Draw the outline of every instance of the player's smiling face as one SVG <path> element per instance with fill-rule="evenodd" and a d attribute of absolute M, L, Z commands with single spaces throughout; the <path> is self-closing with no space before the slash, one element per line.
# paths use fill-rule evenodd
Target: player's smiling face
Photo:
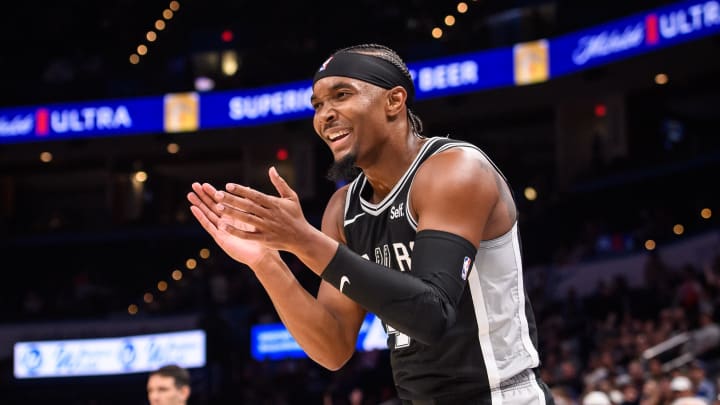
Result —
<path fill-rule="evenodd" d="M 336 162 L 349 155 L 355 155 L 359 163 L 363 158 L 377 143 L 377 137 L 383 133 L 382 128 L 386 119 L 383 101 L 383 96 L 386 90 L 360 80 L 337 76 L 329 76 L 319 80 L 314 84 L 311 103 L 315 111 L 313 122 L 314 129 L 330 148 Z"/>

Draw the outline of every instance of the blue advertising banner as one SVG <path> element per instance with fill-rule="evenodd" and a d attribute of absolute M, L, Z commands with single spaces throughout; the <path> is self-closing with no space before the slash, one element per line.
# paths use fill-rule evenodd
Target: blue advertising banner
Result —
<path fill-rule="evenodd" d="M 227 91 L 206 93 L 200 94 L 201 111 L 200 120 L 202 129 L 234 127 L 252 125 L 252 126 L 312 116 L 313 111 L 310 101 L 312 90 L 310 80 L 258 89 L 239 91 Z"/>
<path fill-rule="evenodd" d="M 312 90 L 309 80 L 294 83 L 244 91 L 226 91 L 200 94 L 200 126 L 204 129 L 259 125 L 301 118 L 309 118 L 314 113 L 310 101 Z M 409 63 L 408 67 L 416 85 L 416 99 L 420 100 L 457 94 L 504 86 L 513 85 L 512 66 L 513 62 L 511 48 L 456 56 L 424 62 Z"/>
<path fill-rule="evenodd" d="M 720 2 L 713 0 L 708 1 L 686 1 L 635 15 L 603 25 L 553 39 L 550 46 L 551 77 L 556 77 L 631 57 L 665 47 L 715 34 L 720 33 Z"/>
<path fill-rule="evenodd" d="M 413 78 L 416 89 L 416 99 L 421 100 L 471 92 L 513 85 L 513 57 L 512 48 L 506 47 L 486 51 L 454 56 L 422 62 L 409 62 L 408 67 Z"/>
<path fill-rule="evenodd" d="M 257 360 L 261 361 L 266 359 L 277 360 L 291 358 L 301 358 L 308 357 L 282 323 L 274 323 L 272 324 L 266 324 L 256 325 L 251 328 L 251 355 Z M 356 348 L 359 351 L 382 350 L 387 348 L 386 340 L 387 336 L 381 323 L 380 319 L 372 314 L 368 314 L 362 324 L 358 337 Z"/>
<path fill-rule="evenodd" d="M 424 61 L 407 63 L 416 87 L 416 100 L 423 100 L 496 88 L 539 83 L 558 77 L 720 32 L 720 0 L 698 0 L 676 3 L 553 39 L 543 39 L 512 46 Z M 190 92 L 144 98 L 19 108 L 0 109 L 0 144 L 21 142 L 145 133 L 180 132 L 259 125 L 311 117 L 313 112 L 310 102 L 311 82 L 307 80 L 255 89 L 200 93 Z"/>
<path fill-rule="evenodd" d="M 163 99 L 158 97 L 132 99 L 99 101 L 83 103 L 73 103 L 10 109 L 0 109 L 0 143 L 15 143 L 33 141 L 96 137 L 137 133 L 163 132 Z"/>
<path fill-rule="evenodd" d="M 175 363 L 183 367 L 192 368 L 204 367 L 206 363 L 206 333 L 202 329 L 176 332 L 107 338 L 19 342 L 14 343 L 14 376 L 18 379 L 127 374 L 152 371 L 165 364 Z"/>

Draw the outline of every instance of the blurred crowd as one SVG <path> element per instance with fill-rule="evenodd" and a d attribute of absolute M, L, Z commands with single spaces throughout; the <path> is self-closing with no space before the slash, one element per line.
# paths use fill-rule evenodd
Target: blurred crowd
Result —
<path fill-rule="evenodd" d="M 640 287 L 629 287 L 623 277 L 600 283 L 591 294 L 581 296 L 571 289 L 565 297 L 555 298 L 546 293 L 548 286 L 536 285 L 530 292 L 538 322 L 542 364 L 540 372 L 551 388 L 558 405 L 718 405 L 720 385 L 720 255 L 701 269 L 689 264 L 678 268 L 668 265 L 657 250 L 644 254 L 643 282 Z M 342 370 L 334 373 L 321 368 L 309 359 L 261 360 L 252 358 L 249 352 L 248 327 L 260 323 L 279 322 L 271 303 L 253 276 L 219 255 L 201 265 L 159 299 L 145 307 L 146 318 L 202 309 L 200 324 L 208 333 L 208 367 L 195 371 L 194 403 L 298 404 L 319 403 L 326 405 L 396 404 L 386 350 L 358 352 Z M 100 302 L 105 288 L 91 285 L 87 278 L 75 277 L 73 294 L 80 300 L 93 296 Z M 309 291 L 316 291 L 317 282 L 299 261 L 293 261 L 293 270 Z M 40 298 L 27 294 L 23 310 L 30 312 L 42 307 Z M 77 402 L 102 404 L 107 402 Z"/>

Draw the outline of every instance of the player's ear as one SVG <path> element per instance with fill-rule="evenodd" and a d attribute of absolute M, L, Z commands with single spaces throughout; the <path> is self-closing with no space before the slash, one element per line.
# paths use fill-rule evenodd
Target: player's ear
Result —
<path fill-rule="evenodd" d="M 407 99 L 407 91 L 401 86 L 397 86 L 388 90 L 387 97 L 387 107 L 386 107 L 388 115 L 393 116 L 398 115 L 404 106 Z"/>

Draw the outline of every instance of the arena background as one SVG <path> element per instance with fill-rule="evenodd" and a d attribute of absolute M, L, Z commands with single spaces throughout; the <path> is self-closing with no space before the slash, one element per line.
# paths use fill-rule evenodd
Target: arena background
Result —
<path fill-rule="evenodd" d="M 88 103 L 178 94 L 251 90 L 306 80 L 331 51 L 351 44 L 377 42 L 394 48 L 409 62 L 438 60 L 556 38 L 666 6 L 685 11 L 671 14 L 678 34 L 710 33 L 556 77 L 535 76 L 530 82 L 434 97 L 418 102 L 416 110 L 425 123 L 425 135 L 446 135 L 478 144 L 501 166 L 518 198 L 527 283 L 537 316 L 541 343 L 542 372 L 559 405 L 581 404 L 585 393 L 599 389 L 619 404 L 670 404 L 673 377 L 686 374 L 694 380 L 694 393 L 716 403 L 720 372 L 720 251 L 718 174 L 720 166 L 720 48 L 718 2 L 624 1 L 468 1 L 463 13 L 450 1 L 266 2 L 137 1 L 12 2 L 3 6 L 0 64 L 0 229 L 3 281 L 0 285 L 0 401 L 4 404 L 144 404 L 146 371 L 112 375 L 18 378 L 16 342 L 122 337 L 203 329 L 206 339 L 205 366 L 191 368 L 194 386 L 190 404 L 392 404 L 395 398 L 385 350 L 360 351 L 340 372 L 328 372 L 304 357 L 257 359 L 251 351 L 252 327 L 280 322 L 268 299 L 249 271 L 223 255 L 190 216 L 185 196 L 192 181 L 240 181 L 270 192 L 265 170 L 275 164 L 299 192 L 307 218 L 317 225 L 325 202 L 336 186 L 323 177 L 332 157 L 313 132 L 309 117 L 255 124 L 173 131 L 163 130 L 95 136 L 17 138 L 24 112 L 30 111 L 38 134 L 38 111 L 69 103 Z M 287 257 L 304 286 L 313 293 L 319 281 L 291 257 Z M 456 17 L 452 27 L 445 24 L 447 14 Z M 444 31 L 440 39 L 432 36 L 437 26 Z M 486 72 L 508 66 L 480 66 Z"/>

